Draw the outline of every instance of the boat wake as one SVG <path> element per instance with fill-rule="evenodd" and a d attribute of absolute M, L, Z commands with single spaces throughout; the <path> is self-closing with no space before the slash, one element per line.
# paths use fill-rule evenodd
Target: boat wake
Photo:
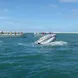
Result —
<path fill-rule="evenodd" d="M 41 45 L 48 46 L 60 46 L 67 45 L 67 42 L 63 41 L 55 41 L 53 42 L 45 44 L 43 44 Z"/>

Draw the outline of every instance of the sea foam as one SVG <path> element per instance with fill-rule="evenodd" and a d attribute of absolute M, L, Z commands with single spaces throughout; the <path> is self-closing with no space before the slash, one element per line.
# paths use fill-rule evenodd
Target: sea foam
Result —
<path fill-rule="evenodd" d="M 67 42 L 63 41 L 55 41 L 50 43 L 44 44 L 41 45 L 50 46 L 60 46 L 67 45 Z"/>

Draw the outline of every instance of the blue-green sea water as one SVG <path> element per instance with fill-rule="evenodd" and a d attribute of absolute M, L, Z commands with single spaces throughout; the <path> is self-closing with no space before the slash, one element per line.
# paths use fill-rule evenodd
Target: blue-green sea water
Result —
<path fill-rule="evenodd" d="M 57 46 L 58 45 L 54 46 L 46 46 L 34 44 L 34 43 L 38 38 L 39 40 L 39 36 L 34 36 L 34 34 L 25 34 L 25 36 L 23 37 L 0 37 L 0 78 L 78 78 L 78 34 L 57 34 L 56 39 L 58 41 L 62 41 L 67 42 L 67 45 Z"/>

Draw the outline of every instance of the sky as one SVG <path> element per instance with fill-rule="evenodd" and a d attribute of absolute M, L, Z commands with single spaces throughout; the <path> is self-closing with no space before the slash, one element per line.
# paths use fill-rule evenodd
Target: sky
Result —
<path fill-rule="evenodd" d="M 31 32 L 78 32 L 78 0 L 0 0 L 0 31 L 14 31 Z"/>

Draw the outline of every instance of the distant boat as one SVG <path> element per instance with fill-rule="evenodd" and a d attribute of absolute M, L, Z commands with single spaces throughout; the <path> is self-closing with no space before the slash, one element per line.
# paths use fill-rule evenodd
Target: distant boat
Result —
<path fill-rule="evenodd" d="M 22 36 L 25 34 L 22 32 L 5 32 L 1 31 L 0 33 L 0 37 L 4 37 L 13 36 L 11 37 L 15 36 L 13 37 Z"/>
<path fill-rule="evenodd" d="M 33 33 L 35 34 L 33 35 L 42 36 L 49 34 L 55 34 L 52 32 L 39 32 L 41 33 L 35 32 L 37 33 Z"/>

